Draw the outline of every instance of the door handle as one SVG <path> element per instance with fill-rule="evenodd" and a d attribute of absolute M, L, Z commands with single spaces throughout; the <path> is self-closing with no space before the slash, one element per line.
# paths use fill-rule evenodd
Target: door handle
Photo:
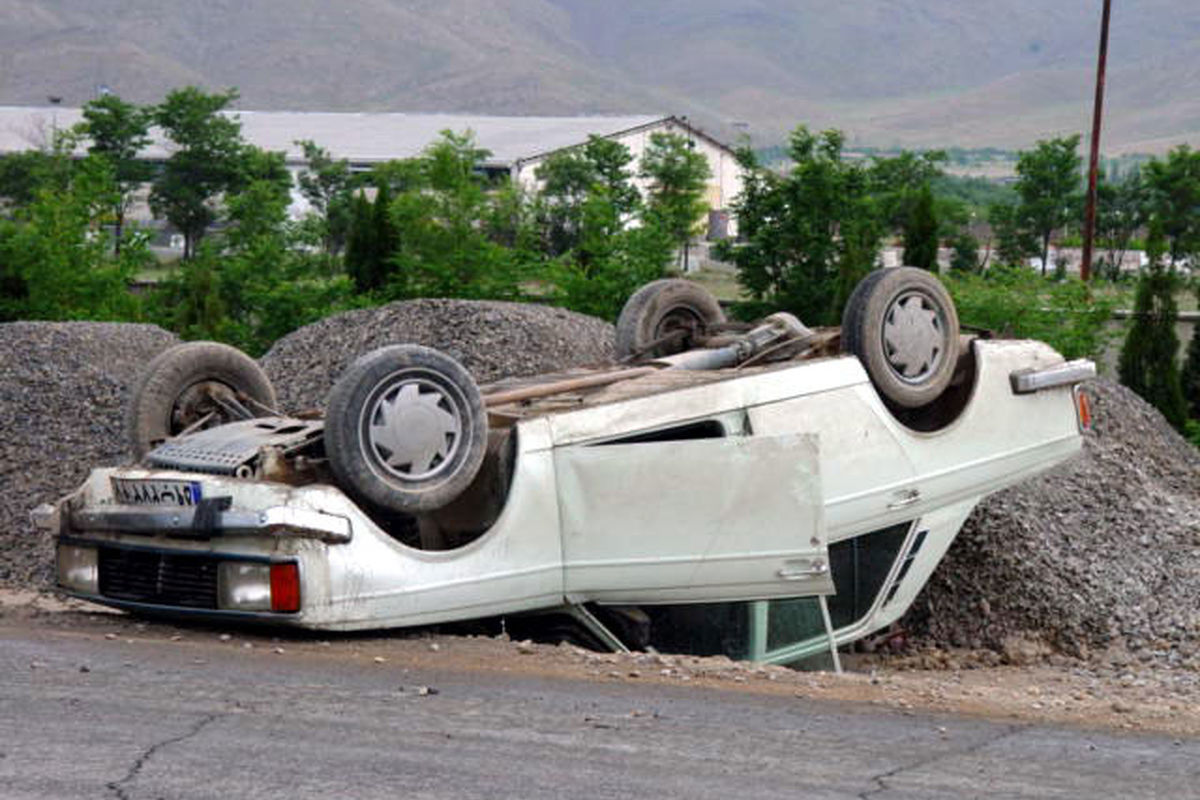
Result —
<path fill-rule="evenodd" d="M 917 503 L 921 498 L 920 490 L 916 488 L 897 491 L 893 494 L 894 500 L 887 505 L 888 510 L 894 510 L 903 508 Z"/>
<path fill-rule="evenodd" d="M 797 581 L 824 575 L 828 572 L 828 566 L 824 559 L 801 559 L 785 562 L 784 566 L 777 571 L 777 577 L 786 581 Z"/>

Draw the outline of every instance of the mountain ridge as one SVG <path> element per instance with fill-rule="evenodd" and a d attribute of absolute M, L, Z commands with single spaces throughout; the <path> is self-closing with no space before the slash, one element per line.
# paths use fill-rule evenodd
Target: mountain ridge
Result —
<path fill-rule="evenodd" d="M 885 146 L 1026 147 L 1038 138 L 1089 130 L 1100 2 L 1046 5 L 1042 0 L 994 0 L 986 9 L 952 0 L 746 0 L 734 6 L 725 0 L 409 0 L 353 0 L 334 5 L 315 0 L 211 0 L 203 5 L 177 0 L 0 0 L 0 105 L 43 105 L 51 95 L 80 106 L 103 84 L 134 103 L 154 103 L 172 88 L 194 83 L 211 90 L 238 87 L 240 108 L 265 110 L 424 111 L 551 115 L 677 113 L 727 139 L 748 131 L 756 145 L 779 141 L 795 124 L 842 128 L 856 142 Z M 1200 143 L 1200 97 L 1187 90 L 1200 74 L 1200 6 L 1186 0 L 1127 0 L 1114 12 L 1104 147 L 1108 152 L 1159 150 L 1180 142 Z"/>

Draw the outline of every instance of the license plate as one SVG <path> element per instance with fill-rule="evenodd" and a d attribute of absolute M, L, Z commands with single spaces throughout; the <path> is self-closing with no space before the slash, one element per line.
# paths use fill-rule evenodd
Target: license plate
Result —
<path fill-rule="evenodd" d="M 115 498 L 119 504 L 133 505 L 194 506 L 201 500 L 201 487 L 200 482 L 173 480 L 133 479 L 111 478 Z"/>

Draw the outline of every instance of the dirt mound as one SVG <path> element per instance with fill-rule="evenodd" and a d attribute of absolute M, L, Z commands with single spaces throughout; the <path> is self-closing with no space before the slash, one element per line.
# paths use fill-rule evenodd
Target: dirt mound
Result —
<path fill-rule="evenodd" d="M 1181 438 L 1152 407 L 1126 388 L 1104 379 L 1088 384 L 1096 424 L 1079 457 L 1054 471 L 987 498 L 974 512 L 904 623 L 926 644 L 944 647 L 1028 648 L 1038 641 L 1073 656 L 1103 655 L 1114 662 L 1158 660 L 1200 668 L 1200 451 Z"/>
<path fill-rule="evenodd" d="M 414 343 L 436 348 L 459 360 L 481 384 L 508 376 L 517 376 L 610 362 L 613 357 L 613 327 L 602 320 L 553 307 L 489 301 L 421 299 L 338 314 L 301 328 L 278 341 L 260 361 L 276 388 L 282 409 L 291 413 L 322 406 L 333 383 L 355 358 L 373 349 L 391 344 Z"/>
<path fill-rule="evenodd" d="M 28 585 L 41 583 L 48 579 L 52 563 L 48 537 L 31 525 L 28 512 L 36 505 L 53 500 L 78 486 L 94 466 L 125 461 L 128 457 L 122 430 L 126 393 L 141 366 L 161 350 L 179 341 L 176 336 L 154 325 L 81 322 L 20 322 L 0 324 L 0 416 L 4 421 L 0 444 L 0 577 L 0 583 Z"/>

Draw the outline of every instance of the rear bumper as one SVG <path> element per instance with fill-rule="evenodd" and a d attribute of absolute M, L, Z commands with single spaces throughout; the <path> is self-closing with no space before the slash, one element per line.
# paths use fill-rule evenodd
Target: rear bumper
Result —
<path fill-rule="evenodd" d="M 1062 386 L 1070 386 L 1096 377 L 1096 368 L 1092 360 L 1080 359 L 1045 368 L 1027 368 L 1014 371 L 1009 375 L 1013 394 L 1026 394 Z"/>

